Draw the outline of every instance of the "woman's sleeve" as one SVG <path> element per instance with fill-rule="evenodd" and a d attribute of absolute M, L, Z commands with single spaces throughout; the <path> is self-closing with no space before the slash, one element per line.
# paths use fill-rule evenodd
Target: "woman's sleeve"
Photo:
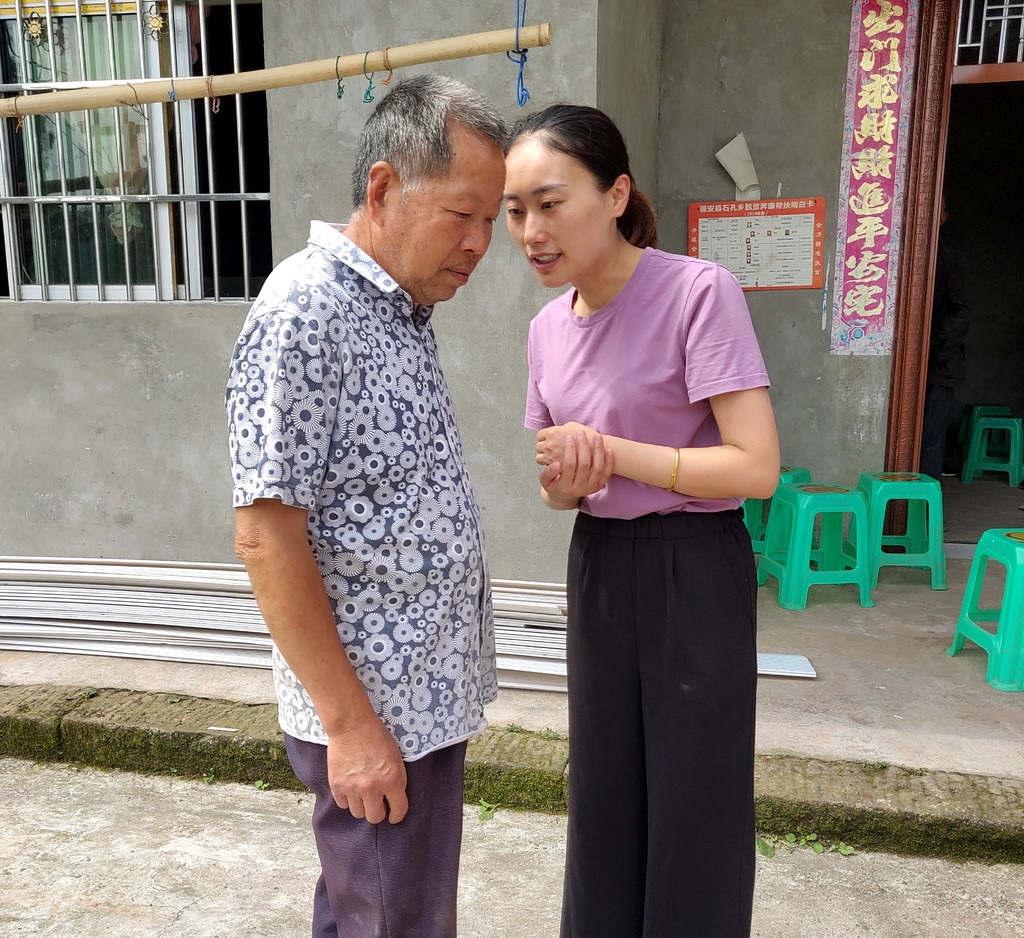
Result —
<path fill-rule="evenodd" d="M 770 382 L 743 292 L 736 278 L 724 267 L 710 265 L 696 280 L 686 301 L 684 352 L 686 359 L 686 383 L 691 403 L 725 393 L 769 386 Z"/>
<path fill-rule="evenodd" d="M 528 429 L 539 430 L 556 425 L 542 396 L 540 389 L 542 366 L 541 343 L 535 331 L 535 321 L 530 325 L 527 354 L 529 371 L 526 406 L 524 425 Z"/>

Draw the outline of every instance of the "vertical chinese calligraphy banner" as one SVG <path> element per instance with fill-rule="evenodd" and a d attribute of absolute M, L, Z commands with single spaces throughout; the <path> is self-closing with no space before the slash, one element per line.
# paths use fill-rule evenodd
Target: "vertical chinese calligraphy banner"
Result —
<path fill-rule="evenodd" d="M 917 26 L 917 0 L 906 0 L 901 4 L 876 0 L 855 0 L 853 7 L 837 229 L 834 295 L 830 352 L 834 354 L 881 355 L 891 353 L 903 206 Z"/>

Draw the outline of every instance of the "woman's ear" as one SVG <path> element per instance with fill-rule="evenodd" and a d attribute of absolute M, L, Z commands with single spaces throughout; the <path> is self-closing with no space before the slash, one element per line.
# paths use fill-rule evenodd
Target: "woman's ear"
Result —
<path fill-rule="evenodd" d="M 624 213 L 629 201 L 632 186 L 630 178 L 627 174 L 621 174 L 614 182 L 609 192 L 612 198 L 612 205 L 614 217 L 621 217 Z"/>

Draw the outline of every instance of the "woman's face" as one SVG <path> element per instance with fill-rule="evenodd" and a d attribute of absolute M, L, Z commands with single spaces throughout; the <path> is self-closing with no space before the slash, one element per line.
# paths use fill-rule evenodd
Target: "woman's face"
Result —
<path fill-rule="evenodd" d="M 537 136 L 519 138 L 506 157 L 505 205 L 508 230 L 523 252 L 541 283 L 548 287 L 559 287 L 571 283 L 580 288 L 580 282 L 603 272 L 621 238 L 616 225 L 629 199 L 629 176 L 621 175 L 608 192 L 600 193 L 594 176 L 577 160 L 550 147 Z"/>

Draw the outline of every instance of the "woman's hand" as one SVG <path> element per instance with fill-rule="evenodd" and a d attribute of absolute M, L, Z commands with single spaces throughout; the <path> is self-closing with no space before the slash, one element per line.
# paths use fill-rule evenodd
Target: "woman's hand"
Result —
<path fill-rule="evenodd" d="M 546 428 L 539 431 L 537 437 L 535 462 L 539 465 L 548 466 L 554 463 L 562 463 L 564 459 L 566 440 L 568 436 L 577 434 L 582 431 L 588 443 L 593 440 L 596 431 L 579 423 L 571 422 L 564 425 Z"/>
<path fill-rule="evenodd" d="M 561 444 L 562 458 L 545 465 L 540 474 L 543 500 L 552 508 L 565 509 L 575 508 L 581 498 L 598 492 L 605 486 L 613 472 L 614 456 L 610 448 L 605 447 L 602 435 L 594 433 L 589 440 L 585 428 L 563 435 Z"/>

